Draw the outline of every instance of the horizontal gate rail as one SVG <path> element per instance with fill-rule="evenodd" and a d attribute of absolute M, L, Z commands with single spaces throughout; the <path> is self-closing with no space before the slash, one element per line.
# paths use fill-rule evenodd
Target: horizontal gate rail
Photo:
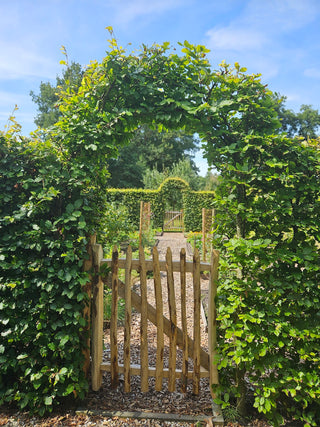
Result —
<path fill-rule="evenodd" d="M 211 263 L 205 262 L 200 262 L 200 271 L 209 271 L 210 273 L 211 267 Z M 140 263 L 139 259 L 134 259 L 133 257 L 131 264 L 132 269 L 138 271 L 140 267 Z M 153 271 L 153 260 L 145 260 L 146 271 Z M 174 261 L 173 259 L 172 263 L 173 271 L 176 272 L 180 272 L 180 261 Z M 186 272 L 193 273 L 193 263 L 194 262 L 190 261 L 186 263 Z M 118 269 L 124 269 L 126 264 L 126 259 L 118 259 Z M 166 260 L 159 260 L 160 271 L 166 271 Z M 100 265 L 107 265 L 111 268 L 112 260 L 108 259 L 102 259 Z"/>

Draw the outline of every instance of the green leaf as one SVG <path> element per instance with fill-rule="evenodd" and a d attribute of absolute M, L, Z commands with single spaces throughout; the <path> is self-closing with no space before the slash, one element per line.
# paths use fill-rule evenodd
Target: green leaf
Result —
<path fill-rule="evenodd" d="M 69 335 L 67 335 L 63 336 L 60 340 L 60 344 L 62 347 L 68 342 L 70 338 Z"/>
<path fill-rule="evenodd" d="M 46 396 L 44 400 L 45 405 L 49 406 L 52 405 L 53 400 L 52 396 Z"/>

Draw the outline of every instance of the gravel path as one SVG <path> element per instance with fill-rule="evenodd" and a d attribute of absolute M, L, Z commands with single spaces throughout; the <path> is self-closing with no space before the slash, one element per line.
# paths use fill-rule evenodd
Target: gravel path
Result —
<path fill-rule="evenodd" d="M 165 256 L 167 248 L 170 247 L 172 252 L 172 256 L 174 260 L 180 260 L 180 252 L 183 247 L 186 251 L 187 260 L 190 261 L 192 260 L 193 253 L 191 245 L 187 241 L 187 240 L 182 233 L 163 233 L 163 235 L 158 237 L 157 247 L 159 252 L 159 259 L 165 259 Z"/>

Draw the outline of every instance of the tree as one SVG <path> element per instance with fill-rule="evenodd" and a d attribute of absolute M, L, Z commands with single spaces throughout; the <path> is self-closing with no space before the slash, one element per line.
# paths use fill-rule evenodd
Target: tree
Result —
<path fill-rule="evenodd" d="M 120 188 L 143 187 L 143 177 L 147 170 L 155 170 L 161 173 L 165 173 L 181 160 L 188 159 L 193 171 L 197 171 L 196 165 L 192 159 L 194 152 L 197 148 L 198 141 L 194 135 L 189 135 L 180 130 L 172 130 L 159 132 L 157 129 L 153 129 L 146 125 L 141 125 L 134 134 L 128 145 L 119 148 L 117 159 L 111 159 L 108 163 L 108 168 L 111 176 L 109 182 L 109 187 Z"/>
<path fill-rule="evenodd" d="M 303 104 L 300 108 L 298 115 L 297 113 L 298 123 L 298 135 L 303 137 L 307 140 L 316 138 L 319 134 L 320 126 L 320 115 L 318 110 L 313 109 L 311 105 L 307 105 Z"/>
<path fill-rule="evenodd" d="M 278 106 L 276 109 L 278 113 L 281 124 L 280 132 L 285 132 L 287 136 L 291 138 L 296 136 L 301 137 L 307 140 L 316 138 L 319 134 L 320 128 L 320 115 L 318 110 L 312 108 L 312 105 L 308 105 L 304 104 L 300 106 L 300 111 L 297 113 L 290 109 L 286 109 L 284 103 L 286 99 L 285 97 L 280 97 L 277 93 L 274 98 L 278 100 Z"/>
<path fill-rule="evenodd" d="M 189 159 L 185 159 L 173 165 L 171 169 L 166 169 L 162 172 L 160 172 L 155 168 L 151 170 L 146 168 L 143 178 L 144 187 L 147 189 L 158 189 L 164 180 L 170 177 L 177 177 L 182 179 L 187 182 L 192 190 L 197 191 L 199 188 L 200 181 L 199 177 L 196 172 L 192 167 L 191 161 Z"/>
<path fill-rule="evenodd" d="M 73 62 L 62 72 L 62 77 L 56 76 L 56 85 L 54 86 L 49 82 L 41 82 L 40 87 L 40 92 L 37 96 L 32 90 L 30 94 L 34 103 L 38 105 L 38 109 L 39 113 L 35 119 L 35 124 L 42 129 L 46 129 L 56 123 L 61 115 L 58 104 L 61 95 L 61 91 L 68 89 L 71 90 L 76 90 L 80 86 L 83 75 L 83 71 L 80 64 Z"/>
<path fill-rule="evenodd" d="M 200 176 L 199 179 L 199 190 L 208 191 L 214 191 L 218 187 L 220 180 L 220 176 L 216 173 L 211 172 L 213 171 L 208 171 L 205 177 Z"/>

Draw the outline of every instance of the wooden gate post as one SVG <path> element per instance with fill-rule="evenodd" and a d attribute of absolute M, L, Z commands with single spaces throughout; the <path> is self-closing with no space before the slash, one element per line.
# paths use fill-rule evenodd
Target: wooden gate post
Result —
<path fill-rule="evenodd" d="M 203 261 L 206 261 L 206 209 L 204 208 L 202 208 L 202 257 Z"/>
<path fill-rule="evenodd" d="M 217 293 L 218 270 L 219 258 L 219 251 L 213 249 L 211 257 L 211 267 L 209 283 L 209 290 L 208 313 L 208 341 L 210 364 L 209 362 L 210 382 L 210 391 L 213 399 L 216 399 L 216 394 L 213 390 L 211 386 L 219 384 L 217 364 L 216 355 L 217 357 L 217 344 L 216 321 L 216 305 L 215 301 Z"/>
<path fill-rule="evenodd" d="M 101 367 L 103 352 L 103 301 L 104 285 L 99 274 L 100 264 L 103 257 L 103 252 L 101 244 L 94 244 L 92 248 L 93 252 L 93 259 L 95 274 L 93 282 L 92 318 L 92 335 L 91 358 L 91 364 L 92 386 L 93 391 L 98 391 L 102 384 L 102 374 Z"/>

